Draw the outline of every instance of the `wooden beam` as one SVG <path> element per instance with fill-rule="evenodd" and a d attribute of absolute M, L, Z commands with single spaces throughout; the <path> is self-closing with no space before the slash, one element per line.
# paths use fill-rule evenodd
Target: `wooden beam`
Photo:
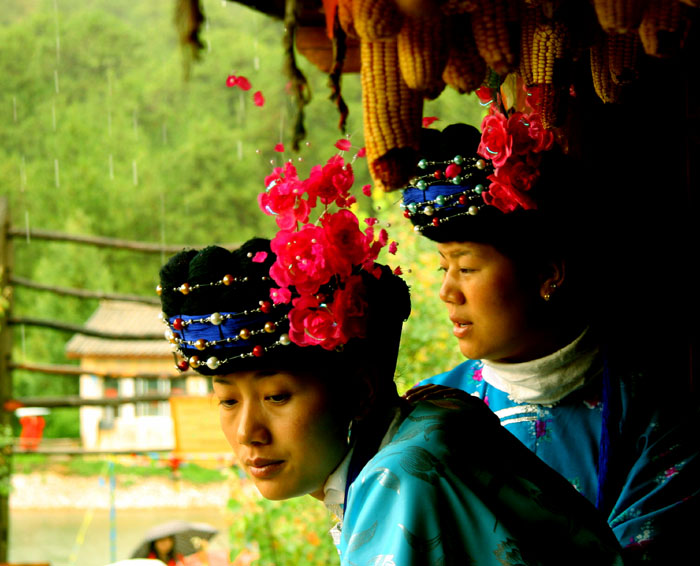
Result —
<path fill-rule="evenodd" d="M 146 253 L 176 253 L 193 246 L 183 245 L 168 245 L 127 240 L 123 239 L 88 235 L 81 235 L 69 234 L 46 230 L 34 229 L 28 230 L 8 227 L 7 232 L 8 237 L 13 238 L 21 238 L 51 241 L 57 241 L 77 243 L 101 247 L 136 251 Z M 229 249 L 236 249 L 240 244 L 218 244 L 222 247 Z"/>
<path fill-rule="evenodd" d="M 23 277 L 11 276 L 9 281 L 12 285 L 50 292 L 61 295 L 92 299 L 121 301 L 142 303 L 153 305 L 160 305 L 160 300 L 156 297 L 146 297 L 137 295 L 114 293 L 73 288 L 48 285 L 42 284 Z"/>

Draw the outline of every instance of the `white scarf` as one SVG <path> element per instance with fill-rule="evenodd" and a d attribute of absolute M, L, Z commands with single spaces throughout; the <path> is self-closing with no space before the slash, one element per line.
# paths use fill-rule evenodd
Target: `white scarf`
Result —
<path fill-rule="evenodd" d="M 505 363 L 483 360 L 484 367 L 482 373 L 483 379 L 492 386 L 508 394 L 510 399 L 518 403 L 532 403 L 544 405 L 553 405 L 600 373 L 602 369 L 599 359 L 599 350 L 587 328 L 579 337 L 563 348 L 545 357 L 523 363 Z"/>

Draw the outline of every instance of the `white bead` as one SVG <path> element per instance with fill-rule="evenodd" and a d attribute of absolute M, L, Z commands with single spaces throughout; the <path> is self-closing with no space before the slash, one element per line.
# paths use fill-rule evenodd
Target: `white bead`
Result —
<path fill-rule="evenodd" d="M 217 312 L 211 314 L 210 318 L 210 322 L 215 325 L 219 325 L 221 324 L 223 319 L 221 314 Z"/>
<path fill-rule="evenodd" d="M 206 364 L 208 368 L 214 370 L 218 368 L 220 364 L 220 361 L 215 357 L 211 357 L 207 359 Z"/>
<path fill-rule="evenodd" d="M 468 213 L 471 215 L 476 215 L 478 212 L 478 207 L 473 205 L 468 208 Z"/>
<path fill-rule="evenodd" d="M 282 345 L 288 345 L 292 342 L 291 341 L 288 334 L 282 334 L 279 339 L 279 343 Z"/>

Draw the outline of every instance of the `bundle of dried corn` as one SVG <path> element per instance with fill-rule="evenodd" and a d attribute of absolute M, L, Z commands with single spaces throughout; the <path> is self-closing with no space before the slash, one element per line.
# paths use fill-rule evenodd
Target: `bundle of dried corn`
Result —
<path fill-rule="evenodd" d="M 413 172 L 417 158 L 422 115 L 423 97 L 420 92 L 409 88 L 402 76 L 398 64 L 397 40 L 386 40 L 382 41 L 361 41 L 361 73 L 363 116 L 365 141 L 370 172 L 375 182 L 386 190 L 392 190 L 405 185 Z"/>
<path fill-rule="evenodd" d="M 403 25 L 397 38 L 399 66 L 401 73 L 409 88 L 419 91 L 427 98 L 432 99 L 436 98 L 445 87 L 445 82 L 442 77 L 443 71 L 448 61 L 450 41 L 448 19 L 438 11 L 430 14 L 418 16 L 405 16 Z"/>
<path fill-rule="evenodd" d="M 453 16 L 451 20 L 452 28 L 450 48 L 447 62 L 444 69 L 442 77 L 446 84 L 452 87 L 461 93 L 473 92 L 482 85 L 487 73 L 486 63 L 477 50 L 472 34 L 467 31 L 471 29 L 471 20 L 468 13 Z"/>
<path fill-rule="evenodd" d="M 599 22 L 603 30 L 608 33 L 623 34 L 637 30 L 641 22 L 643 12 L 648 0 L 593 0 L 593 4 Z"/>
<path fill-rule="evenodd" d="M 519 30 L 519 19 L 518 14 L 521 3 L 515 0 L 475 0 L 471 14 L 472 32 L 479 52 L 489 66 L 499 74 L 504 75 L 516 68 L 518 56 Z"/>
<path fill-rule="evenodd" d="M 592 45 L 590 53 L 590 62 L 593 84 L 595 91 L 601 100 L 605 103 L 611 103 L 618 102 L 621 94 L 621 85 L 613 81 L 610 65 L 609 51 L 606 36 L 607 35 L 600 33 L 601 38 Z"/>
<path fill-rule="evenodd" d="M 352 10 L 352 19 L 355 31 L 362 41 L 374 41 L 394 38 L 399 32 L 403 24 L 404 17 L 394 0 L 352 0 L 351 4 Z"/>
<path fill-rule="evenodd" d="M 649 0 L 643 15 L 639 29 L 639 33 L 644 50 L 649 55 L 657 57 L 669 57 L 678 53 L 684 42 L 687 31 L 688 19 L 683 17 L 684 6 L 677 0 Z"/>

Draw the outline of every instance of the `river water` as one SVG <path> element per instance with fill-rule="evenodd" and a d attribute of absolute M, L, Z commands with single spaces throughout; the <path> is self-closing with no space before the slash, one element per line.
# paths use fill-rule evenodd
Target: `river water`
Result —
<path fill-rule="evenodd" d="M 104 566 L 112 561 L 111 524 L 109 510 L 97 509 L 93 511 L 64 509 L 29 510 L 23 509 L 12 509 L 10 517 L 9 562 L 49 563 L 53 566 Z M 129 558 L 131 553 L 139 543 L 144 532 L 153 525 L 175 519 L 202 522 L 206 522 L 220 529 L 220 533 L 211 540 L 211 548 L 227 548 L 228 537 L 226 521 L 222 509 L 214 508 L 180 509 L 151 508 L 147 509 L 117 509 L 115 519 L 115 543 L 117 560 Z"/>

